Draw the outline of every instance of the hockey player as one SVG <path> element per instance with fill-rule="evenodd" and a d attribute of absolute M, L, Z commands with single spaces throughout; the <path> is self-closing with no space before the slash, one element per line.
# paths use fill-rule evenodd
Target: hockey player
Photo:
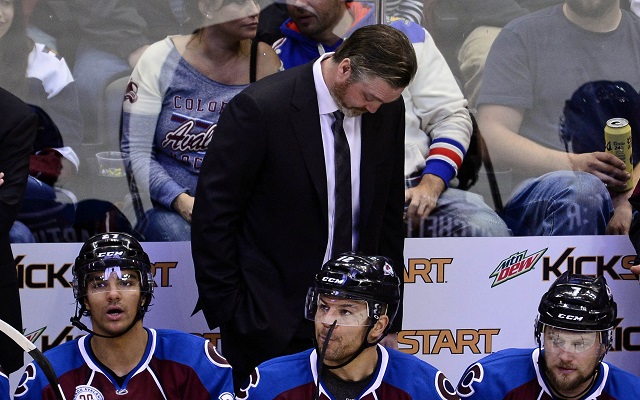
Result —
<path fill-rule="evenodd" d="M 601 399 L 640 399 L 640 378 L 602 361 L 611 346 L 617 313 L 617 307 L 604 277 L 592 277 L 565 272 L 551 286 L 543 296 L 538 309 L 539 313 L 535 323 L 535 336 L 539 347 L 535 349 L 508 349 L 489 355 L 469 367 L 458 384 L 458 393 L 461 398 L 495 400 L 504 399 L 539 400 L 560 399 L 590 400 Z"/>
<path fill-rule="evenodd" d="M 10 387 L 8 377 L 0 370 L 0 400 L 9 400 L 11 399 L 10 392 Z"/>
<path fill-rule="evenodd" d="M 137 240 L 126 233 L 108 233 L 94 236 L 83 245 L 73 267 L 73 285 L 76 302 L 76 314 L 70 321 L 76 326 L 90 334 L 51 349 L 45 353 L 55 370 L 66 399 L 146 399 L 209 399 L 230 400 L 234 399 L 231 367 L 207 339 L 182 332 L 144 328 L 142 320 L 152 298 L 154 285 L 149 258 Z M 55 399 L 54 391 L 38 365 L 32 362 L 26 368 L 15 394 L 15 399 Z M 83 316 L 90 316 L 92 329 L 87 328 L 79 319 Z"/>
<path fill-rule="evenodd" d="M 400 282 L 387 258 L 378 256 L 365 256 L 350 252 L 329 260 L 315 277 L 315 285 L 308 290 L 305 311 L 306 317 L 315 323 L 316 348 L 292 355 L 272 359 L 258 366 L 237 395 L 238 399 L 266 400 L 359 399 L 458 399 L 453 386 L 442 372 L 418 358 L 384 347 L 377 343 L 385 336 L 398 309 L 400 296 Z"/>

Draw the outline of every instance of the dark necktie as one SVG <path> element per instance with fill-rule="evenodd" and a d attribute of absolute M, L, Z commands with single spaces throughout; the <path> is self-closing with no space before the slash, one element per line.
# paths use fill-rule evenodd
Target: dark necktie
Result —
<path fill-rule="evenodd" d="M 335 213 L 333 239 L 333 243 L 331 255 L 332 258 L 341 253 L 352 250 L 352 206 L 350 152 L 349 146 L 343 126 L 344 114 L 338 110 L 333 113 L 335 121 L 332 127 L 334 136 L 335 164 Z"/>

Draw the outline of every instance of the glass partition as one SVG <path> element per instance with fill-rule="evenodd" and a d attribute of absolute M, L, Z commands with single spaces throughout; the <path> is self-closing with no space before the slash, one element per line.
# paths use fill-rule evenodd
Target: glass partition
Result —
<path fill-rule="evenodd" d="M 543 230 L 521 230 L 512 234 L 597 234 L 611 224 L 609 233 L 620 233 L 630 224 L 631 212 L 624 203 L 637 178 L 628 178 L 637 159 L 630 142 L 637 131 L 640 47 L 637 23 L 624 0 L 622 17 L 606 8 L 588 9 L 585 1 L 567 0 L 574 8 L 567 13 L 560 0 L 395 0 L 368 2 L 293 0 L 282 2 L 240 0 L 126 1 L 93 1 L 89 2 L 13 0 L 0 5 L 0 11 L 12 17 L 0 27 L 3 72 L 0 85 L 29 103 L 40 116 L 40 127 L 22 212 L 12 236 L 14 241 L 81 242 L 96 233 L 115 230 L 132 232 L 142 240 L 162 240 L 167 225 L 188 235 L 190 212 L 200 163 L 224 105 L 250 81 L 242 82 L 231 91 L 212 80 L 209 90 L 195 78 L 177 77 L 184 70 L 219 77 L 191 55 L 182 57 L 197 41 L 205 40 L 208 27 L 225 26 L 226 35 L 233 29 L 257 30 L 257 38 L 279 50 L 284 32 L 301 31 L 288 17 L 295 11 L 298 23 L 322 28 L 333 8 L 342 14 L 334 26 L 334 38 L 317 46 L 319 53 L 329 50 L 359 24 L 380 22 L 410 25 L 406 19 L 427 29 L 422 38 L 414 28 L 404 28 L 418 49 L 429 49 L 419 55 L 421 68 L 431 70 L 405 97 L 408 133 L 412 125 L 429 139 L 406 152 L 423 160 L 404 168 L 409 189 L 420 183 L 430 156 L 460 172 L 460 176 L 438 175 L 452 188 L 479 195 L 490 210 L 501 212 L 521 183 L 551 172 L 566 171 L 549 183 L 549 192 L 537 192 L 540 198 L 550 199 L 564 188 L 573 188 L 577 176 L 587 172 L 586 183 L 593 189 L 560 199 L 570 203 L 557 215 L 529 203 L 504 218 L 517 219 L 524 211 L 547 216 L 571 229 L 555 231 L 544 218 L 512 222 L 516 225 L 538 224 Z M 466 236 L 495 235 L 497 231 L 448 231 L 441 220 L 430 227 L 407 228 L 407 236 Z M 510 25 L 506 34 L 503 27 L 515 18 L 529 18 L 535 14 L 541 27 L 556 21 L 565 25 L 549 30 L 549 36 L 530 27 Z M 185 224 L 159 218 L 154 234 L 148 237 L 149 213 L 157 208 L 183 219 Z M 439 133 L 451 114 L 460 114 L 459 107 L 468 109 L 467 122 L 452 124 L 453 134 Z M 441 138 L 453 137 L 463 148 L 438 147 Z M 604 49 L 593 49 L 576 28 L 589 33 Z M 628 123 L 609 127 L 609 136 L 605 136 L 606 120 L 623 117 Z M 246 32 L 233 31 L 239 43 L 246 38 Z M 499 43 L 494 55 L 485 60 L 493 43 Z M 555 49 L 556 44 L 571 39 L 577 42 Z M 626 39 L 612 48 L 618 33 Z M 260 23 L 252 18 L 260 8 Z M 428 88 L 448 88 L 443 94 Z M 184 90 L 168 93 L 178 85 Z M 191 199 L 178 198 L 183 192 Z M 603 154 L 613 154 L 618 162 Z"/>

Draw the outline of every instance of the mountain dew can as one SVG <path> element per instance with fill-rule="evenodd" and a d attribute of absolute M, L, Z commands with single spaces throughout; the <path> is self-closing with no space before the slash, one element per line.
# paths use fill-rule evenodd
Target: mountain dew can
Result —
<path fill-rule="evenodd" d="M 607 121 L 604 131 L 605 135 L 605 148 L 607 152 L 616 156 L 626 164 L 626 170 L 631 176 L 633 173 L 633 165 L 632 142 L 631 128 L 627 120 L 623 118 L 612 118 Z M 626 187 L 620 191 L 625 191 L 631 189 L 633 186 L 633 176 L 627 182 Z"/>

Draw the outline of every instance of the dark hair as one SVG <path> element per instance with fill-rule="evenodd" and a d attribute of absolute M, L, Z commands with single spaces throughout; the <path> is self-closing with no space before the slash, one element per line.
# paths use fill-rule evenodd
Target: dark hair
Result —
<path fill-rule="evenodd" d="M 353 79 L 360 81 L 367 77 L 379 77 L 394 88 L 403 88 L 409 85 L 417 70 L 417 59 L 411 43 L 405 34 L 392 26 L 379 24 L 361 27 L 352 33 L 339 47 L 333 56 L 334 62 L 339 63 L 346 58 L 350 59 Z"/>
<path fill-rule="evenodd" d="M 23 98 L 26 94 L 26 73 L 28 62 L 28 57 L 33 47 L 33 42 L 27 35 L 22 0 L 14 1 L 14 15 L 12 23 L 5 35 L 0 40 L 0 72 L 0 87 L 9 91 L 18 97 Z"/>

